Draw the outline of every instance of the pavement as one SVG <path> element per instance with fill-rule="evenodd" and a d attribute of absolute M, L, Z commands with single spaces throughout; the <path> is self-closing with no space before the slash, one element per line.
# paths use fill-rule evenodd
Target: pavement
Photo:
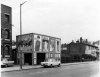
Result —
<path fill-rule="evenodd" d="M 24 65 L 21 70 L 19 65 L 15 65 L 12 67 L 1 68 L 1 72 L 5 72 L 18 71 L 24 70 L 33 69 L 41 68 L 43 66 L 39 65 L 34 65 L 32 66 L 28 65 Z M 74 63 L 62 63 L 61 66 L 70 65 L 72 65 L 84 63 L 89 63 L 87 62 L 78 62 Z M 90 61 L 93 62 L 95 61 Z"/>
<path fill-rule="evenodd" d="M 68 63 L 62 64 L 62 66 L 58 68 L 39 68 L 35 69 L 34 68 L 32 69 L 28 69 L 27 67 L 27 70 L 23 70 L 25 69 L 19 71 L 5 72 L 1 72 L 1 77 L 100 77 L 99 72 L 99 67 L 98 69 L 99 65 L 99 62 L 91 61 L 93 62 L 89 62 L 75 63 L 69 63 L 71 64 Z"/>

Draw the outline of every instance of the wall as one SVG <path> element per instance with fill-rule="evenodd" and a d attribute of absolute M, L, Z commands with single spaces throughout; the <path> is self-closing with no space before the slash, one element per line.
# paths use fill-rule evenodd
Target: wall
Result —
<path fill-rule="evenodd" d="M 80 55 L 85 53 L 85 48 L 84 44 L 80 43 L 71 43 L 67 45 L 67 50 L 68 54 L 80 54 Z"/>
<path fill-rule="evenodd" d="M 13 54 L 11 53 L 12 49 L 12 8 L 8 6 L 1 4 L 1 51 L 3 59 L 5 57 L 10 57 L 11 60 Z M 8 52 L 9 52 L 9 53 L 8 54 Z"/>
<path fill-rule="evenodd" d="M 96 57 L 96 53 L 98 50 L 96 47 L 88 45 L 86 45 L 86 47 L 85 54 L 89 54 Z"/>

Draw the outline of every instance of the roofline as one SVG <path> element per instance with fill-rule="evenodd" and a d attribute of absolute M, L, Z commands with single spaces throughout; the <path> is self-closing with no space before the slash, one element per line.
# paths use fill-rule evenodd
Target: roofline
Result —
<path fill-rule="evenodd" d="M 25 34 L 23 34 L 20 36 L 22 36 L 31 34 L 36 35 L 34 34 L 39 35 L 50 37 L 58 39 L 62 40 L 61 39 L 61 38 L 51 36 L 42 34 L 36 33 L 29 33 Z M 17 37 L 21 35 L 19 35 L 15 36 Z"/>
<path fill-rule="evenodd" d="M 85 43 L 82 43 L 78 42 L 80 43 L 73 43 L 75 44 L 82 44 L 90 46 L 97 48 L 99 47 L 89 44 Z M 70 44 L 66 44 L 68 45 L 72 44 L 72 43 L 68 43 Z"/>
<path fill-rule="evenodd" d="M 5 6 L 11 8 L 13 8 L 9 6 L 4 4 L 1 4 L 1 6 Z"/>

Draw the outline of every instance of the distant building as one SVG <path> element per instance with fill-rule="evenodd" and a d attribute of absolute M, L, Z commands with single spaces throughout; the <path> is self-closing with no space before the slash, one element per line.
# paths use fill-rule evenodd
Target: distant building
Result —
<path fill-rule="evenodd" d="M 66 53 L 66 55 L 70 55 L 79 54 L 80 55 L 85 54 L 89 54 L 96 57 L 97 56 L 96 52 L 97 53 L 99 49 L 98 48 L 98 47 L 94 45 L 87 41 L 89 40 L 85 39 L 87 40 L 83 40 L 81 37 L 80 40 L 79 40 L 75 42 L 72 41 L 72 42 L 68 44 L 64 47 L 64 45 L 62 46 L 63 48 L 61 49 L 65 48 L 68 49 L 64 51 L 63 49 L 62 52 L 63 52 L 62 55 L 65 51 Z"/>
<path fill-rule="evenodd" d="M 100 56 L 99 58 L 100 54 L 100 40 L 96 41 L 92 43 L 99 48 L 99 52 L 98 50 L 97 55 L 98 60 L 100 60 Z"/>
<path fill-rule="evenodd" d="M 7 58 L 12 59 L 12 8 L 8 6 L 1 4 L 1 54 L 2 58 L 6 58 L 7 56 Z"/>
<path fill-rule="evenodd" d="M 99 53 L 100 51 L 100 40 L 96 41 L 92 43 L 99 48 Z"/>

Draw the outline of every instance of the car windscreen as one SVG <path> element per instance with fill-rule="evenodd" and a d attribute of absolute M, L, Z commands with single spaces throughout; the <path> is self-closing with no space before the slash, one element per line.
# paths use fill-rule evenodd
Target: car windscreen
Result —
<path fill-rule="evenodd" d="M 47 62 L 55 62 L 55 59 L 46 59 L 48 60 L 44 60 Z"/>

